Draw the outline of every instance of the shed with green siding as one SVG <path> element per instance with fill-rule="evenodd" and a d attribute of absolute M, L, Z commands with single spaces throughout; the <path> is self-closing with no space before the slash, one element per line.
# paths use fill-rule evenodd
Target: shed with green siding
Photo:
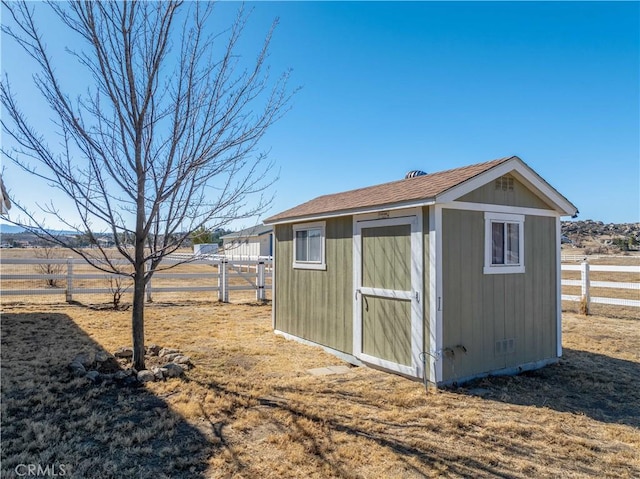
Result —
<path fill-rule="evenodd" d="M 320 346 L 351 363 L 369 365 L 440 385 L 456 383 L 491 374 L 512 374 L 553 363 L 561 356 L 560 217 L 577 215 L 576 207 L 516 156 L 430 174 L 413 174 L 402 180 L 335 194 L 322 196 L 268 218 L 264 223 L 274 225 L 274 261 L 273 328 L 278 334 Z"/>

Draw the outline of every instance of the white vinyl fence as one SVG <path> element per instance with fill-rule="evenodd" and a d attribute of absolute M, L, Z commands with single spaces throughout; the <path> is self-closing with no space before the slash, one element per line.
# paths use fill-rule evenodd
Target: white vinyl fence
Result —
<path fill-rule="evenodd" d="M 567 265 L 563 264 L 561 267 L 562 271 L 579 271 L 581 276 L 580 280 L 562 279 L 562 286 L 579 286 L 581 289 L 581 295 L 574 295 L 562 294 L 562 300 L 569 301 L 585 302 L 587 311 L 591 303 L 607 304 L 612 305 L 636 307 L 640 307 L 640 282 L 598 281 L 592 281 L 590 278 L 592 272 L 631 273 L 640 273 L 640 266 L 591 265 L 585 261 L 578 265 Z M 632 295 L 637 299 L 629 299 L 605 297 L 595 297 L 591 296 L 591 288 L 607 288 L 619 290 L 633 290 L 639 293 Z"/>
<path fill-rule="evenodd" d="M 83 259 L 65 259 L 43 258 L 19 259 L 0 258 L 0 296 L 19 296 L 64 295 L 66 302 L 73 301 L 76 295 L 99 294 L 112 296 L 133 291 L 131 277 L 103 272 L 92 267 Z M 172 263 L 183 263 L 168 271 L 156 272 L 147 286 L 146 299 L 150 302 L 155 294 L 166 293 L 199 292 L 217 292 L 217 300 L 224 302 L 229 302 L 230 291 L 241 291 L 256 290 L 256 300 L 264 302 L 267 298 L 266 291 L 271 289 L 272 259 L 268 257 L 239 260 L 232 260 L 219 256 L 205 256 L 195 259 L 188 255 L 167 256 L 163 261 L 162 266 Z M 119 265 L 128 265 L 128 261 L 115 259 L 110 262 Z"/>

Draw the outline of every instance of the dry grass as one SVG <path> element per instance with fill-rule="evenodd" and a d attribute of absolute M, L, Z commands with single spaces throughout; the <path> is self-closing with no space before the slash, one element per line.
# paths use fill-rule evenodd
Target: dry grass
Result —
<path fill-rule="evenodd" d="M 319 349 L 284 340 L 271 332 L 270 307 L 247 304 L 153 304 L 147 308 L 146 341 L 180 349 L 191 356 L 196 366 L 183 380 L 175 379 L 135 389 L 89 385 L 82 379 L 72 379 L 64 367 L 76 353 L 89 348 L 110 350 L 129 343 L 129 312 L 95 311 L 81 306 L 9 306 L 2 313 L 2 477 L 11 477 L 17 463 L 64 464 L 78 478 L 140 477 L 219 478 L 345 477 L 349 478 L 478 477 L 528 478 L 533 477 L 640 477 L 640 389 L 636 386 L 640 369 L 640 322 L 631 320 L 565 315 L 564 328 L 565 355 L 558 365 L 516 377 L 485 379 L 462 388 L 426 392 L 421 384 L 373 369 L 353 368 L 347 374 L 317 377 L 307 374 L 310 368 L 342 363 Z"/>

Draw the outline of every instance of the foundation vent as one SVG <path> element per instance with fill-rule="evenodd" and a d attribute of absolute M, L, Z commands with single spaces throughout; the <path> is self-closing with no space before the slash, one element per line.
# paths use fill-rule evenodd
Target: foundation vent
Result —
<path fill-rule="evenodd" d="M 516 352 L 515 351 L 515 339 L 513 338 L 508 339 L 500 340 L 495 343 L 495 355 L 499 356 L 500 355 L 504 355 Z"/>

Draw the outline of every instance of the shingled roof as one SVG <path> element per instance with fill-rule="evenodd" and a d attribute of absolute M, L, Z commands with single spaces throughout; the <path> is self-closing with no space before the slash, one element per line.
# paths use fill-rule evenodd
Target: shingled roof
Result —
<path fill-rule="evenodd" d="M 515 157 L 507 157 L 486 162 L 396 181 L 334 194 L 324 195 L 265 219 L 264 223 L 276 223 L 287 220 L 344 212 L 365 208 L 380 207 L 415 201 L 432 199 L 450 189 Z"/>

